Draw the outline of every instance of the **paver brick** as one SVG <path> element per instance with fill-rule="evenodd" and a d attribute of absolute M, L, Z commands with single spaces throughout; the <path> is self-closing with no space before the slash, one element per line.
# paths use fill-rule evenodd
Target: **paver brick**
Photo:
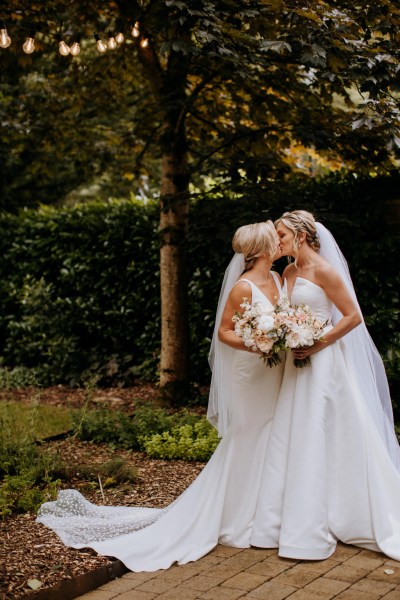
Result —
<path fill-rule="evenodd" d="M 97 589 L 88 593 L 83 595 L 81 598 L 83 598 L 86 600 L 112 600 L 117 597 L 118 593 L 119 592 L 106 591 Z"/>
<path fill-rule="evenodd" d="M 300 562 L 302 570 L 309 570 L 323 574 L 329 571 L 335 567 L 341 564 L 341 563 L 334 559 L 330 558 L 322 561 L 303 561 L 301 564 Z"/>
<path fill-rule="evenodd" d="M 380 555 L 380 558 L 375 558 L 364 556 L 362 556 L 361 553 L 345 561 L 343 564 L 347 566 L 353 566 L 357 568 L 363 568 L 372 571 L 382 565 L 385 561 L 385 557 L 382 555 Z"/>
<path fill-rule="evenodd" d="M 350 583 L 338 580 L 321 577 L 316 579 L 304 587 L 304 591 L 309 591 L 313 593 L 318 593 L 324 598 L 328 599 L 333 598 L 338 594 L 350 586 Z"/>
<path fill-rule="evenodd" d="M 333 555 L 331 556 L 333 557 L 337 560 L 346 560 L 349 558 L 358 554 L 363 550 L 354 546 L 346 545 L 342 543 L 338 543 L 335 551 Z"/>
<path fill-rule="evenodd" d="M 126 578 L 119 578 L 105 584 L 98 589 L 112 592 L 116 593 L 120 593 L 124 592 L 128 590 L 133 590 L 137 585 L 134 580 Z"/>
<path fill-rule="evenodd" d="M 152 600 L 159 597 L 157 596 L 159 595 L 151 593 L 147 592 L 142 592 L 135 589 L 130 591 L 125 592 L 122 594 L 117 596 L 117 600 Z"/>
<path fill-rule="evenodd" d="M 354 583 L 369 574 L 368 570 L 344 565 L 346 564 L 341 564 L 329 571 L 330 572 L 325 573 L 324 577 Z"/>
<path fill-rule="evenodd" d="M 396 587 L 396 589 L 390 592 L 386 595 L 382 597 L 382 600 L 400 600 L 400 589 L 397 589 Z"/>
<path fill-rule="evenodd" d="M 237 574 L 231 578 L 225 581 L 222 585 L 223 587 L 236 588 L 241 589 L 245 591 L 249 591 L 256 588 L 263 584 L 267 580 L 265 576 L 253 573 L 247 572 L 242 572 Z"/>
<path fill-rule="evenodd" d="M 394 583 L 387 582 L 364 578 L 352 585 L 350 589 L 356 589 L 367 592 L 378 593 L 382 596 L 393 590 L 397 585 Z"/>
<path fill-rule="evenodd" d="M 243 597 L 246 592 L 243 590 L 218 586 L 212 589 L 205 592 L 200 596 L 197 597 L 202 600 L 236 600 Z"/>
<path fill-rule="evenodd" d="M 157 595 L 156 598 L 158 600 L 193 600 L 199 598 L 199 591 L 178 586 L 177 588 L 173 588 L 160 595 Z M 115 600 L 119 600 L 118 598 Z"/>
<path fill-rule="evenodd" d="M 176 588 L 179 583 L 176 579 L 167 579 L 160 577 L 158 578 L 152 579 L 145 582 L 135 588 L 139 591 L 148 592 L 158 594 L 164 593 L 172 588 Z"/>
<path fill-rule="evenodd" d="M 266 561 L 254 565 L 248 569 L 249 572 L 254 573 L 266 576 L 267 580 L 271 579 L 275 577 L 281 573 L 288 570 L 290 566 L 286 564 L 282 564 Z"/>
<path fill-rule="evenodd" d="M 319 577 L 319 573 L 309 570 L 302 570 L 300 564 L 282 573 L 273 579 L 274 582 L 292 586 L 296 588 L 301 588 L 315 579 Z"/>
<path fill-rule="evenodd" d="M 130 579 L 134 581 L 138 582 L 138 584 L 143 583 L 148 580 L 154 578 L 158 575 L 159 571 L 153 572 L 132 572 L 130 571 L 122 576 L 122 579 Z"/>
<path fill-rule="evenodd" d="M 206 556 L 211 556 L 215 555 L 217 556 L 226 557 L 235 555 L 244 551 L 242 548 L 236 548 L 219 544 Z"/>
<path fill-rule="evenodd" d="M 388 567 L 385 565 L 369 573 L 367 577 L 378 581 L 382 581 L 390 583 L 399 584 L 400 582 L 400 568 L 392 567 Z M 385 573 L 385 570 L 391 570 L 395 572 L 389 574 Z"/>
<path fill-rule="evenodd" d="M 208 576 L 200 574 L 182 583 L 181 586 L 182 588 L 186 587 L 187 588 L 196 590 L 201 591 L 206 591 L 210 589 L 219 585 L 220 581 L 218 578 L 212 576 Z"/>
<path fill-rule="evenodd" d="M 291 586 L 280 584 L 273 581 L 269 581 L 257 588 L 248 593 L 244 598 L 250 598 L 264 600 L 282 600 L 286 598 L 291 594 L 296 591 L 296 588 Z"/>
<path fill-rule="evenodd" d="M 290 600 L 323 600 L 327 597 L 318 593 L 312 592 L 303 588 L 304 589 L 297 590 L 294 594 L 290 595 Z"/>
<path fill-rule="evenodd" d="M 341 593 L 337 596 L 336 596 L 335 600 L 378 600 L 382 597 L 378 594 L 372 593 L 354 589 L 347 589 Z"/>
<path fill-rule="evenodd" d="M 218 565 L 214 567 L 213 567 L 207 571 L 207 575 L 209 576 L 213 576 L 218 577 L 224 576 L 226 580 L 232 577 L 243 570 L 239 567 L 233 568 L 227 568 L 222 565 Z"/>

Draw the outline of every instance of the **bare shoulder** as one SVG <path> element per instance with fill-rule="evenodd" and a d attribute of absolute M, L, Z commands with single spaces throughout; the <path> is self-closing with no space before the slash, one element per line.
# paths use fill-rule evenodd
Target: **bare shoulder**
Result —
<path fill-rule="evenodd" d="M 323 288 L 333 286 L 337 286 L 343 283 L 342 279 L 338 273 L 330 263 L 324 258 L 320 257 L 318 263 L 315 268 L 315 275 L 318 282 Z"/>
<path fill-rule="evenodd" d="M 231 291 L 229 297 L 233 304 L 240 304 L 244 297 L 251 300 L 252 294 L 251 287 L 249 283 L 244 281 L 239 281 L 233 286 Z"/>

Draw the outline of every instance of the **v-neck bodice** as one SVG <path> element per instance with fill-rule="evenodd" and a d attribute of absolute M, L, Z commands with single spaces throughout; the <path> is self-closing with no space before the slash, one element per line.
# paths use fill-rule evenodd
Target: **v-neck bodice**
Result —
<path fill-rule="evenodd" d="M 267 304 L 274 307 L 275 302 L 271 302 L 271 301 L 261 289 L 253 282 L 246 278 L 240 278 L 236 283 L 240 281 L 244 281 L 250 285 L 252 292 L 252 303 L 258 302 L 263 304 Z M 276 298 L 277 300 L 281 298 L 283 293 L 281 285 L 278 276 L 272 270 L 271 273 L 273 277 L 276 285 L 278 294 Z"/>

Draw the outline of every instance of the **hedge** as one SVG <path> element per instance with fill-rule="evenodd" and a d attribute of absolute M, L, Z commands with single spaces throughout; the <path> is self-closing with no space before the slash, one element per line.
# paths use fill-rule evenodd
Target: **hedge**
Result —
<path fill-rule="evenodd" d="M 85 373 L 97 372 L 101 383 L 129 385 L 136 379 L 156 379 L 160 345 L 160 316 L 158 248 L 158 203 L 129 199 L 59 208 L 42 207 L 13 214 L 0 214 L 0 319 L 1 363 L 7 367 L 23 366 L 35 370 L 43 384 L 67 383 L 76 385 Z M 292 182 L 252 186 L 241 190 L 240 194 L 216 192 L 197 197 L 191 203 L 188 243 L 190 276 L 189 286 L 192 380 L 200 385 L 209 381 L 207 355 L 221 279 L 231 255 L 230 242 L 234 230 L 242 224 L 277 217 L 285 210 L 301 207 L 312 210 L 333 232 L 348 258 L 362 307 L 373 336 L 382 353 L 390 352 L 389 371 L 397 393 L 400 338 L 397 328 L 399 309 L 397 291 L 400 287 L 397 259 L 393 259 L 397 245 L 397 231 L 384 220 L 385 205 L 382 199 L 394 197 L 399 182 L 397 178 L 381 180 L 332 177 L 322 182 Z"/>

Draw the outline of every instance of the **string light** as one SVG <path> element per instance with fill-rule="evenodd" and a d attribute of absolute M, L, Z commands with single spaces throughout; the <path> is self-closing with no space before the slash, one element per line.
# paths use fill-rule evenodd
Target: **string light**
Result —
<path fill-rule="evenodd" d="M 139 22 L 135 22 L 134 26 L 133 27 L 131 32 L 132 36 L 136 38 L 139 37 L 140 33 L 139 26 Z"/>
<path fill-rule="evenodd" d="M 3 48 L 7 48 L 9 47 L 11 43 L 11 39 L 4 24 L 0 30 L 0 47 Z"/>
<path fill-rule="evenodd" d="M 108 33 L 108 41 L 103 41 L 98 34 L 94 34 L 97 51 L 104 54 L 108 49 L 114 50 L 125 41 L 124 24 L 123 20 L 117 20 L 116 29 L 118 33 L 114 34 L 110 31 Z M 49 34 L 53 37 L 57 39 L 59 52 L 62 56 L 66 56 L 70 55 L 75 57 L 79 55 L 81 51 L 81 36 L 76 37 L 70 46 L 61 36 L 61 34 Z M 22 46 L 23 51 L 27 54 L 31 54 L 36 50 L 35 41 L 35 32 L 29 32 Z M 5 24 L 0 22 L 0 48 L 7 48 L 11 45 L 12 41 Z M 140 46 L 145 49 L 149 43 L 148 38 L 142 38 L 139 27 L 139 23 L 137 20 L 132 27 L 131 33 L 133 37 L 140 38 Z"/>
<path fill-rule="evenodd" d="M 35 45 L 34 34 L 32 33 L 27 37 L 25 42 L 22 47 L 23 47 L 23 51 L 27 54 L 29 54 L 33 53 L 35 49 Z"/>
<path fill-rule="evenodd" d="M 63 39 L 59 43 L 59 53 L 63 56 L 68 56 L 70 53 L 70 48 Z"/>
<path fill-rule="evenodd" d="M 94 36 L 96 40 L 96 44 L 97 50 L 101 53 L 105 53 L 107 50 L 107 46 L 104 41 L 101 40 L 99 35 L 97 34 L 94 35 Z"/>
<path fill-rule="evenodd" d="M 72 56 L 78 56 L 81 50 L 81 49 L 80 45 L 78 41 L 75 41 L 72 45 L 70 49 L 70 52 Z"/>
<path fill-rule="evenodd" d="M 146 37 L 145 39 L 143 39 L 140 43 L 141 48 L 144 48 L 148 47 L 149 43 L 149 41 Z"/>
<path fill-rule="evenodd" d="M 114 50 L 116 47 L 117 49 L 117 43 L 115 38 L 110 31 L 109 34 L 108 44 L 107 44 L 109 49 Z"/>

